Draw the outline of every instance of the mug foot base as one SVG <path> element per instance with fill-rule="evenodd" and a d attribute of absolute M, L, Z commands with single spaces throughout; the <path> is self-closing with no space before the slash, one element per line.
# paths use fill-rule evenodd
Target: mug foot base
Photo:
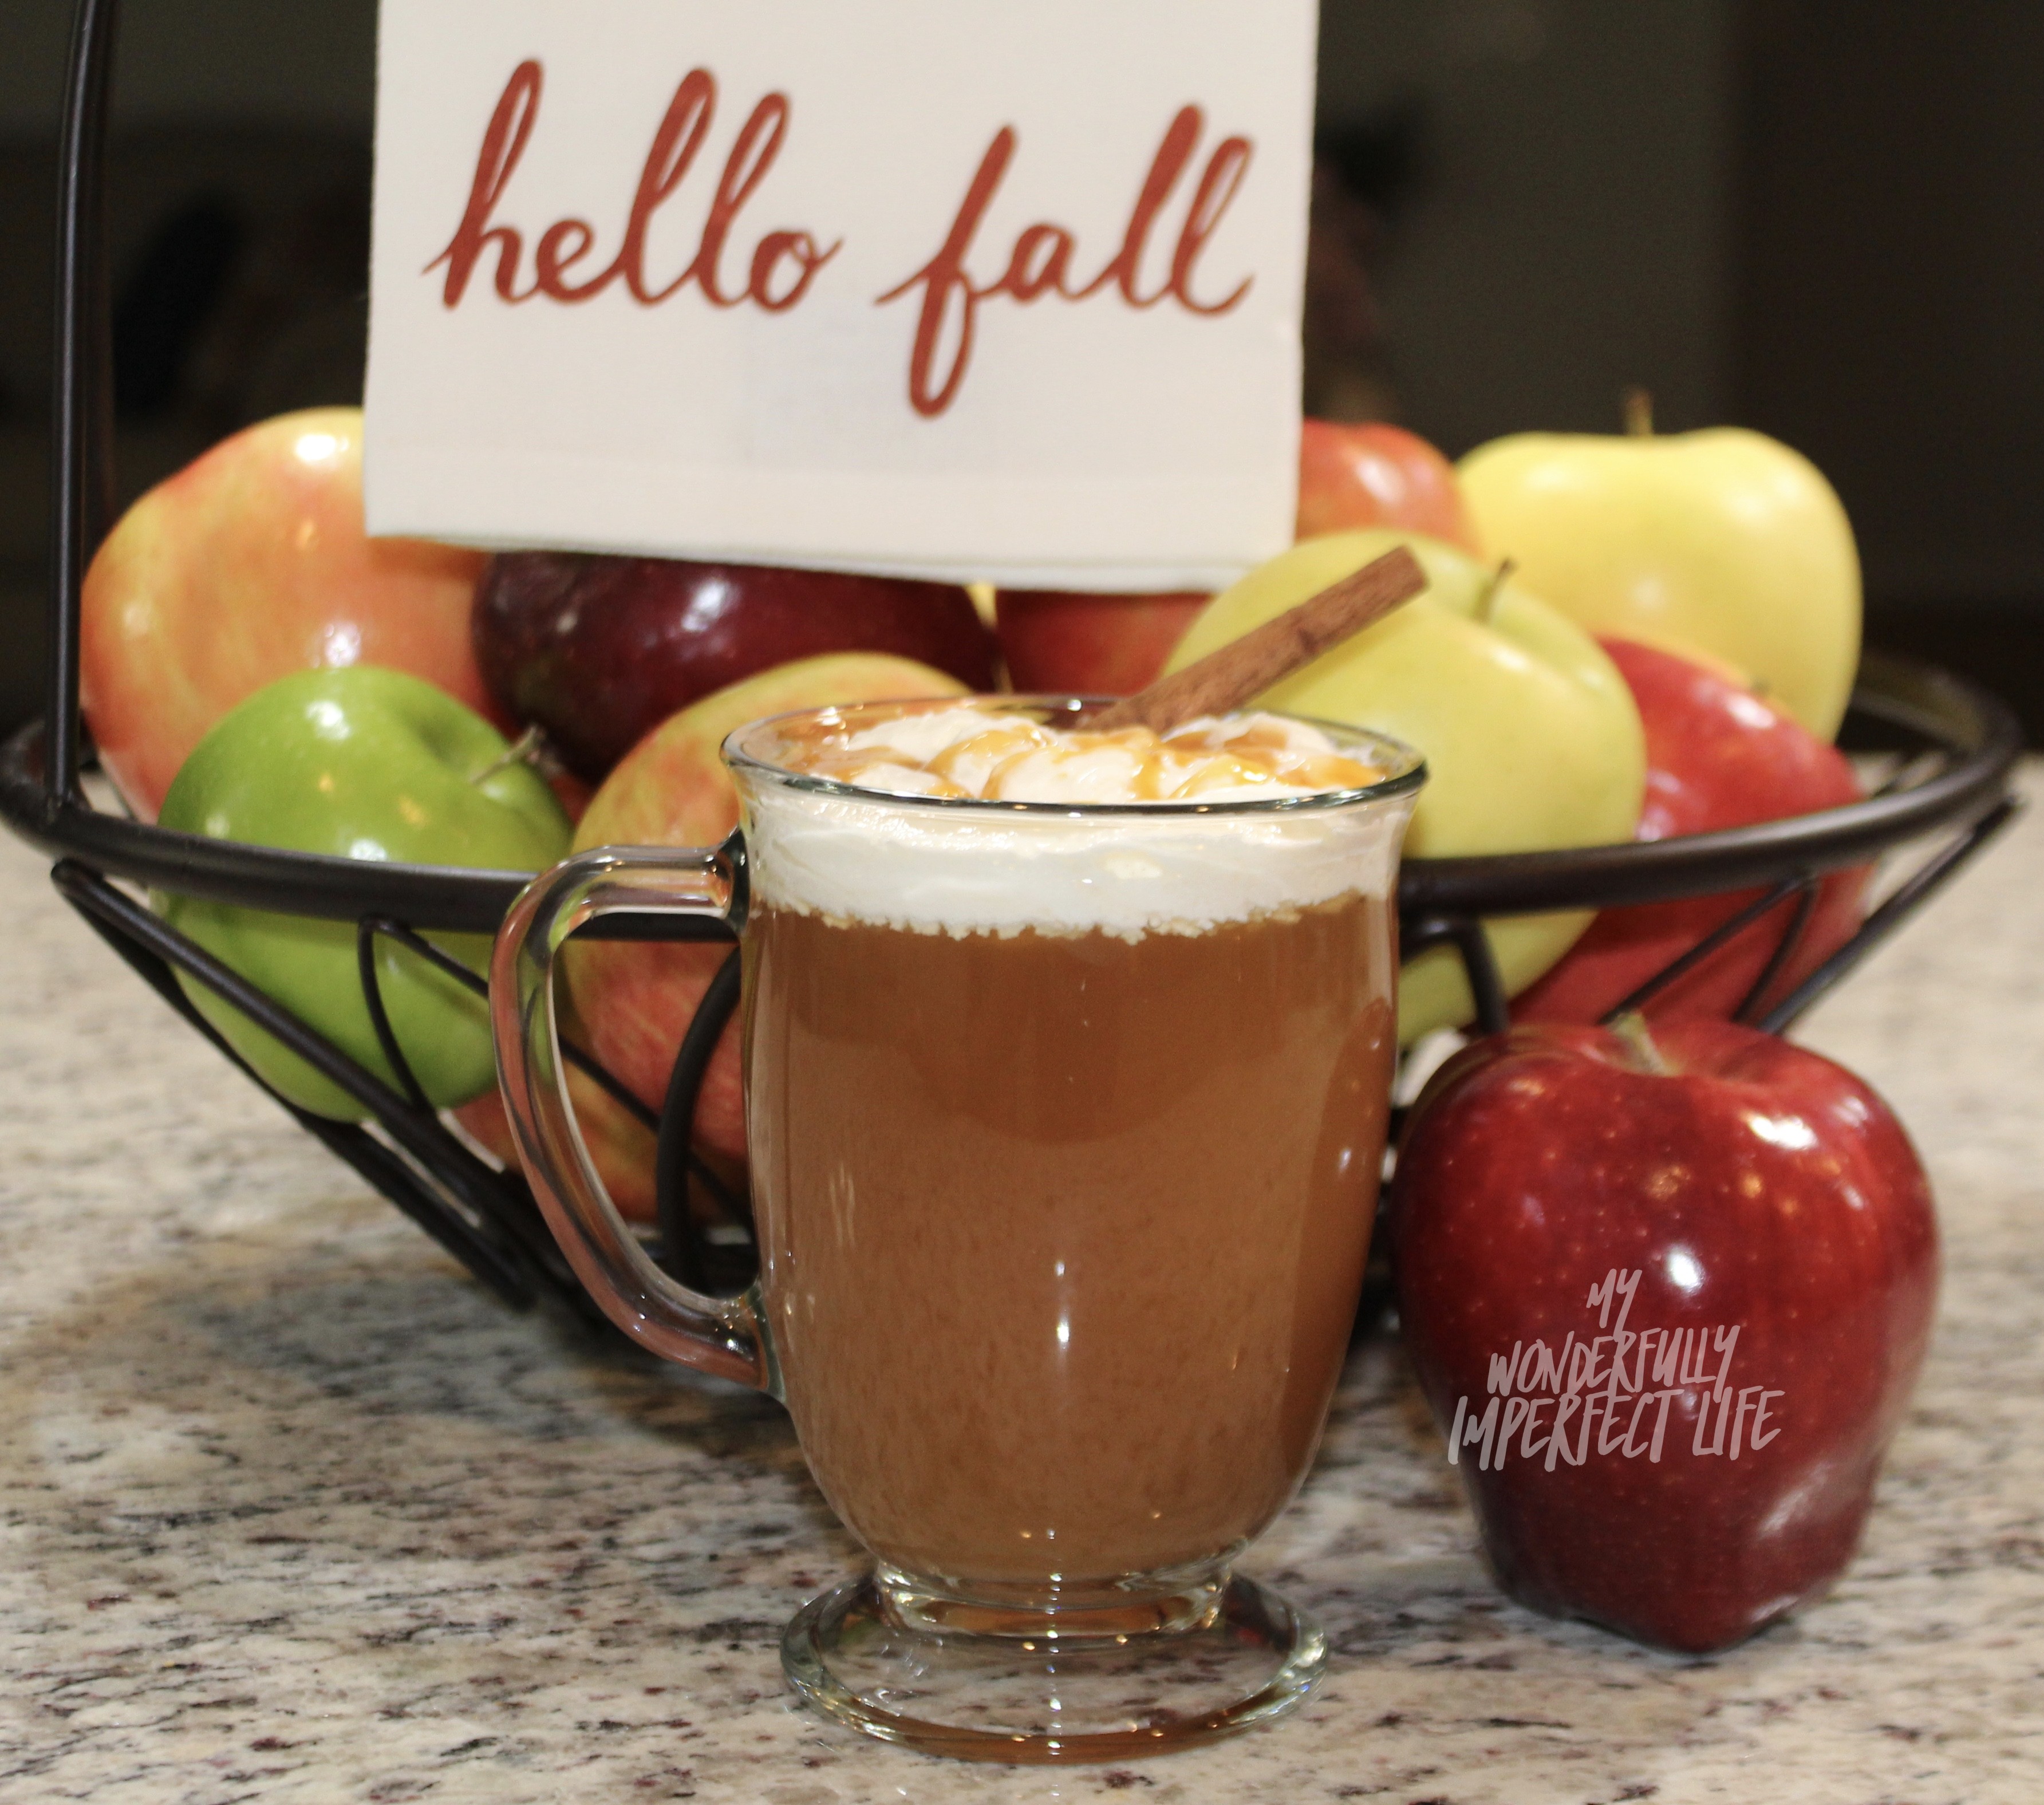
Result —
<path fill-rule="evenodd" d="M 932 1634 L 904 1626 L 870 1576 L 813 1599 L 790 1623 L 782 1638 L 782 1668 L 797 1691 L 832 1719 L 867 1734 L 934 1756 L 1014 1764 L 1126 1761 L 1215 1740 L 1278 1717 L 1301 1702 L 1323 1674 L 1327 1650 L 1320 1628 L 1278 1595 L 1240 1576 L 1227 1579 L 1206 1620 L 1192 1626 L 1073 1644 L 1049 1628 L 1043 1635 Z"/>

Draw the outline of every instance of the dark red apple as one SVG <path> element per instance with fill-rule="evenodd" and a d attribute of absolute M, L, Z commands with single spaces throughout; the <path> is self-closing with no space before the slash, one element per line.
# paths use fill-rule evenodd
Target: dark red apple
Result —
<path fill-rule="evenodd" d="M 1463 502 L 1454 466 L 1424 438 L 1385 423 L 1340 424 L 1308 418 L 1303 421 L 1296 538 L 1377 526 L 1408 529 L 1441 539 L 1477 555 L 1484 555 Z"/>
<path fill-rule="evenodd" d="M 1700 1653 L 1738 1641 L 1824 1589 L 1858 1546 L 1883 1454 L 1904 1410 L 1928 1344 L 1938 1272 L 1937 1237 L 1929 1187 L 1904 1132 L 1869 1087 L 1820 1056 L 1733 1024 L 1690 1022 L 1650 1030 L 1634 1016 L 1628 1033 L 1575 1026 L 1520 1028 L 1466 1048 L 1435 1076 L 1407 1123 L 1386 1214 L 1404 1344 L 1473 1501 L 1485 1546 L 1504 1588 L 1533 1609 L 1595 1621 L 1646 1643 Z"/>
<path fill-rule="evenodd" d="M 1844 805 L 1859 799 L 1860 790 L 1847 760 L 1788 715 L 1722 673 L 1665 651 L 1620 639 L 1600 641 L 1631 688 L 1644 725 L 1649 767 L 1646 801 L 1635 837 L 1647 841 L 1737 827 Z M 1652 976 L 1764 892 L 1753 889 L 1601 912 L 1561 963 L 1514 1001 L 1515 1020 L 1595 1022 Z M 1643 1011 L 1655 1022 L 1731 1017 L 1763 973 L 1791 922 L 1794 904 L 1785 902 L 1647 1002 Z M 1855 932 L 1863 916 L 1869 867 L 1832 873 L 1820 882 L 1812 912 L 1796 949 L 1762 999 L 1762 1006 L 1784 995 Z"/>
<path fill-rule="evenodd" d="M 1010 683 L 1018 692 L 1121 696 L 1133 694 L 1155 679 L 1193 618 L 1211 598 L 1199 592 L 1128 595 L 1003 590 L 996 595 L 997 630 Z"/>
<path fill-rule="evenodd" d="M 586 780 L 599 783 L 641 737 L 679 710 L 748 675 L 788 661 L 845 650 L 888 652 L 945 671 L 974 691 L 993 687 L 996 647 L 965 589 L 955 585 L 806 570 L 567 553 L 517 552 L 493 558 L 477 593 L 473 626 L 477 657 L 490 687 L 519 718 L 540 724 L 567 765 Z"/>

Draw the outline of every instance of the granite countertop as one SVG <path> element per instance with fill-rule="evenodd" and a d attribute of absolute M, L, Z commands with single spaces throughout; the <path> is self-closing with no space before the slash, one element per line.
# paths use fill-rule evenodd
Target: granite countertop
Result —
<path fill-rule="evenodd" d="M 1946 1274 L 1935 1351 L 1887 1472 L 1863 1553 L 1830 1599 L 1739 1649 L 1705 1661 L 1666 1657 L 1505 1603 L 1487 1580 L 1454 1480 L 1393 1340 L 1358 1347 L 1306 1491 L 1246 1562 L 1320 1615 L 1335 1649 L 1329 1680 L 1297 1717 L 1231 1743 L 1119 1769 L 998 1770 L 935 1762 L 842 1733 L 793 1705 L 778 1671 L 778 1634 L 798 1603 L 859 1562 L 809 1483 L 785 1417 L 770 1403 L 651 1362 L 556 1314 L 509 1314 L 202 1045 L 58 903 L 36 856 L 0 836 L 0 991 L 10 1006 L 0 1038 L 0 1799 L 194 1805 L 248 1800 L 929 1802 L 1135 1797 L 1184 1802 L 1795 1800 L 1800 1805 L 2031 1805 L 2044 1792 L 2044 810 L 2034 810 L 1804 1029 L 1884 1091 L 1919 1137 L 1944 1212 Z"/>

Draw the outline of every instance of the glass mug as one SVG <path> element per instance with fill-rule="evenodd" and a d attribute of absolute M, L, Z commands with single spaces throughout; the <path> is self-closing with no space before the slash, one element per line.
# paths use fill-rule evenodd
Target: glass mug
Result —
<path fill-rule="evenodd" d="M 1308 1470 L 1347 1349 L 1374 1210 L 1395 1047 L 1395 872 L 1422 762 L 1395 741 L 1320 723 L 1342 751 L 1386 772 L 1369 787 L 1285 799 L 1132 805 L 1014 802 L 886 795 L 790 771 L 780 762 L 809 715 L 755 722 L 724 743 L 743 825 L 721 849 L 602 849 L 567 860 L 525 891 L 499 933 L 491 990 L 502 1081 L 528 1174 L 566 1257 L 613 1321 L 653 1352 L 782 1399 L 824 1496 L 876 1559 L 874 1574 L 812 1601 L 784 1637 L 783 1665 L 796 1689 L 839 1721 L 931 1753 L 1006 1761 L 1122 1759 L 1228 1734 L 1296 1704 L 1325 1661 L 1319 1630 L 1230 1564 L 1288 1502 Z M 746 1110 L 761 1272 L 743 1297 L 720 1300 L 686 1289 L 655 1266 L 609 1202 L 571 1121 L 555 1027 L 551 974 L 563 942 L 586 922 L 619 912 L 722 916 L 741 936 Z M 1082 702 L 1002 700 L 1049 723 L 1075 719 Z M 855 729 L 901 704 L 821 711 Z"/>

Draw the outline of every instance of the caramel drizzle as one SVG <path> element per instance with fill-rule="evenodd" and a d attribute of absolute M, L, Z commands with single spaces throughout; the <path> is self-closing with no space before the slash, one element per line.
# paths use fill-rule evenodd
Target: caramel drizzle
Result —
<path fill-rule="evenodd" d="M 958 799 L 1005 799 L 1007 780 L 1028 760 L 1046 750 L 1070 759 L 1110 749 L 1126 752 L 1135 763 L 1128 800 L 1143 802 L 1189 801 L 1214 789 L 1273 784 L 1315 791 L 1365 787 L 1382 779 L 1381 768 L 1338 753 L 1295 751 L 1279 729 L 1254 722 L 1217 739 L 1212 729 L 1162 737 L 1145 726 L 1057 730 L 1019 717 L 990 715 L 986 729 L 952 743 L 926 761 L 886 745 L 844 745 L 845 729 L 825 719 L 808 729 L 808 744 L 787 760 L 790 768 L 869 788 L 877 768 L 889 766 L 928 774 L 937 781 L 913 793 Z"/>

